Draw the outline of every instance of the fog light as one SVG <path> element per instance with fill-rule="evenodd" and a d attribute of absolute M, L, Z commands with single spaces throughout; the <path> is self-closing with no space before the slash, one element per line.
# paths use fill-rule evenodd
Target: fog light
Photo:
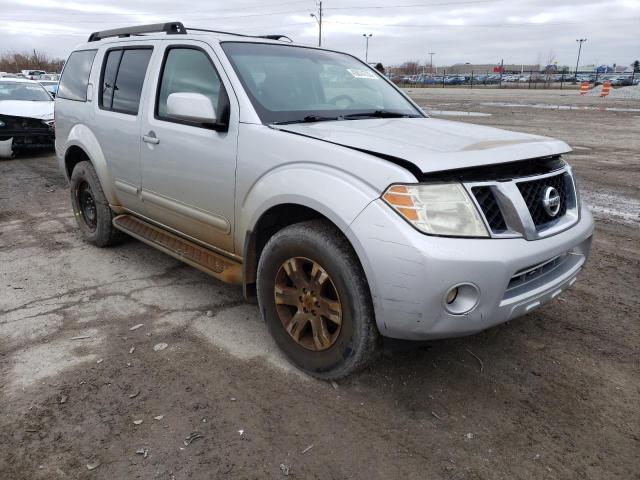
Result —
<path fill-rule="evenodd" d="M 470 313 L 478 304 L 480 295 L 480 291 L 476 285 L 469 283 L 461 283 L 451 287 L 444 296 L 443 300 L 444 308 L 450 313 L 456 315 L 462 315 Z"/>
<path fill-rule="evenodd" d="M 447 294 L 446 299 L 446 303 L 449 305 L 453 303 L 456 299 L 458 295 L 458 288 L 454 286 Z"/>

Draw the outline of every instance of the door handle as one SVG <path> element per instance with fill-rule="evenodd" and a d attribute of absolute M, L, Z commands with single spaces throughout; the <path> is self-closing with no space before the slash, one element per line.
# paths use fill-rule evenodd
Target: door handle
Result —
<path fill-rule="evenodd" d="M 151 144 L 159 144 L 160 140 L 158 139 L 153 131 L 150 131 L 147 135 L 143 135 L 142 138 L 144 142 Z"/>

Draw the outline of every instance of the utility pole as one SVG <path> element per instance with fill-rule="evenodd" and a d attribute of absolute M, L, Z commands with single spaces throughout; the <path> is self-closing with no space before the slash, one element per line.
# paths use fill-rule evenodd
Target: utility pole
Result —
<path fill-rule="evenodd" d="M 366 46 L 365 59 L 365 63 L 368 63 L 368 46 L 370 37 L 372 37 L 372 34 L 365 34 L 367 33 L 363 34 L 363 38 L 364 36 L 366 40 Z"/>
<path fill-rule="evenodd" d="M 319 26 L 319 30 L 318 45 L 320 48 L 322 41 L 322 24 L 323 10 L 322 1 L 319 1 L 318 6 L 319 4 L 319 7 L 318 14 L 312 13 L 309 15 L 314 18 L 315 18 Z"/>
<path fill-rule="evenodd" d="M 586 38 L 582 38 L 580 39 L 575 39 L 577 40 L 575 41 L 579 43 L 579 48 L 577 60 L 576 65 L 575 74 L 575 78 L 576 76 L 574 83 L 577 82 L 577 76 L 581 51 L 582 44 L 588 40 Z"/>
<path fill-rule="evenodd" d="M 433 75 L 433 55 L 435 55 L 435 52 L 429 52 L 430 58 L 430 74 Z"/>

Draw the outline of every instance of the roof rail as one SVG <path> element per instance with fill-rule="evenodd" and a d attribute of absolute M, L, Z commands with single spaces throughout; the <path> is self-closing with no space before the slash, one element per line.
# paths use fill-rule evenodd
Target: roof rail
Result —
<path fill-rule="evenodd" d="M 129 27 L 93 32 L 90 36 L 88 41 L 93 42 L 112 37 L 128 37 L 132 35 L 138 35 L 148 33 L 153 33 L 164 32 L 168 34 L 186 34 L 187 30 L 181 22 L 170 22 L 166 23 L 162 23 Z"/>
<path fill-rule="evenodd" d="M 217 33 L 227 35 L 246 37 L 252 37 L 249 35 L 239 33 L 224 31 L 215 30 L 199 28 L 187 27 L 186 30 L 204 32 L 213 33 Z"/>
<path fill-rule="evenodd" d="M 292 39 L 285 35 L 278 34 L 270 35 L 251 35 L 232 32 L 215 30 L 199 28 L 186 27 L 186 30 L 213 33 L 217 33 L 227 35 L 237 36 L 249 38 L 260 38 L 273 40 L 277 40 L 286 39 L 290 42 L 293 43 Z"/>
<path fill-rule="evenodd" d="M 260 38 L 261 38 L 280 41 L 278 40 L 284 39 L 288 40 L 291 44 L 294 41 L 289 37 L 285 35 L 277 34 L 273 34 L 271 35 L 259 35 L 255 37 Z"/>
<path fill-rule="evenodd" d="M 261 38 L 273 40 L 278 40 L 285 39 L 292 43 L 294 41 L 287 36 L 278 34 L 272 35 L 250 35 L 232 32 L 197 28 L 186 27 L 180 22 L 169 22 L 167 23 L 162 23 L 129 27 L 93 32 L 89 38 L 89 42 L 99 41 L 107 38 L 116 37 L 128 37 L 134 35 L 140 35 L 150 33 L 164 32 L 168 34 L 186 34 L 187 30 L 245 37 L 256 38 Z"/>

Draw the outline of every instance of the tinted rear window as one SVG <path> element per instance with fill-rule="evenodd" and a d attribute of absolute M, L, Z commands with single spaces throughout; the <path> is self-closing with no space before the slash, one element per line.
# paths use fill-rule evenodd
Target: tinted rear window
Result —
<path fill-rule="evenodd" d="M 60 83 L 58 91 L 58 98 L 62 98 L 79 101 L 86 101 L 87 87 L 92 66 L 97 50 L 85 50 L 83 51 L 77 51 L 72 53 L 66 63 Z"/>
<path fill-rule="evenodd" d="M 101 87 L 101 101 L 100 105 L 111 110 L 112 106 L 113 94 L 117 71 L 122 54 L 122 50 L 114 50 L 109 52 L 108 53 L 105 63 L 102 86 Z"/>
<path fill-rule="evenodd" d="M 109 51 L 105 59 L 100 92 L 100 104 L 102 108 L 128 114 L 137 115 L 144 81 L 148 65 L 152 52 L 152 48 L 138 48 L 132 49 L 128 48 Z"/>

